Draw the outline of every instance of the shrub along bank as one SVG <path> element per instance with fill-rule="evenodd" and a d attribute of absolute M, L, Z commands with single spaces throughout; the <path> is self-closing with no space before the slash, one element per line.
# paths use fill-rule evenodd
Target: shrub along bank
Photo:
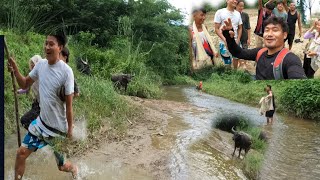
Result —
<path fill-rule="evenodd" d="M 208 93 L 226 98 L 238 102 L 258 107 L 258 103 L 261 97 L 266 96 L 264 89 L 268 83 L 270 86 L 271 84 L 278 112 L 289 114 L 302 118 L 320 121 L 320 114 L 318 110 L 320 109 L 320 79 L 296 80 L 287 80 L 277 81 L 273 80 L 267 81 L 256 81 L 252 80 L 250 74 L 239 70 L 237 71 L 228 69 L 224 67 L 214 67 L 196 73 L 192 76 L 197 80 L 204 80 L 203 85 L 203 90 Z"/>

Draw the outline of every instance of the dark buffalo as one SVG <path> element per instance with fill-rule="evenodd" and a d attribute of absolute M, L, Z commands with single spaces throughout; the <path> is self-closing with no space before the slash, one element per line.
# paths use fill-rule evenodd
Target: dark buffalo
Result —
<path fill-rule="evenodd" d="M 263 131 L 261 131 L 258 138 L 259 139 L 263 141 L 267 142 L 268 138 L 266 133 Z"/>
<path fill-rule="evenodd" d="M 234 134 L 232 139 L 235 141 L 235 146 L 234 151 L 232 155 L 233 157 L 234 155 L 237 147 L 238 149 L 239 147 L 239 158 L 240 156 L 241 150 L 244 149 L 245 151 L 245 155 L 247 154 L 251 147 L 252 141 L 251 136 L 245 133 L 240 131 L 240 132 L 235 131 L 233 126 L 232 129 L 231 129 L 233 133 Z"/>
<path fill-rule="evenodd" d="M 113 75 L 111 76 L 111 80 L 114 84 L 114 86 L 118 88 L 120 90 L 122 86 L 125 90 L 126 93 L 128 83 L 129 83 L 134 76 L 135 75 L 127 74 L 119 74 L 121 75 L 117 74 L 119 75 Z"/>
<path fill-rule="evenodd" d="M 77 58 L 76 62 L 76 66 L 78 70 L 82 73 L 87 75 L 91 75 L 91 69 L 89 63 L 88 65 L 88 61 L 87 58 L 85 62 L 82 58 L 78 57 L 80 58 Z"/>

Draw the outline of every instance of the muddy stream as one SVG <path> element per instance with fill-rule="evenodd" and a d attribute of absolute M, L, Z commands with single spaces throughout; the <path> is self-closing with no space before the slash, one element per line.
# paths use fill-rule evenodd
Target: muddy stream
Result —
<path fill-rule="evenodd" d="M 173 86 L 163 88 L 166 94 L 163 101 L 168 100 L 191 105 L 197 107 L 197 110 L 191 109 L 187 110 L 183 109 L 175 111 L 175 116 L 169 118 L 166 130 L 156 135 L 148 136 L 151 140 L 143 143 L 150 148 L 155 149 L 143 154 L 140 159 L 156 152 L 153 156 L 161 155 L 156 153 L 167 151 L 167 157 L 156 166 L 160 175 L 155 177 L 144 165 L 128 166 L 121 158 L 125 155 L 113 157 L 113 152 L 117 152 L 116 148 L 108 154 L 108 150 L 101 148 L 99 152 L 103 151 L 103 155 L 85 156 L 71 159 L 79 165 L 80 179 L 140 179 L 176 179 L 180 180 L 193 179 L 209 180 L 214 179 L 247 179 L 241 169 L 240 163 L 244 160 L 237 158 L 232 158 L 233 146 L 230 133 L 223 132 L 212 128 L 212 124 L 219 115 L 236 114 L 248 117 L 258 126 L 262 126 L 270 135 L 269 147 L 265 155 L 265 160 L 258 179 L 320 179 L 320 126 L 311 121 L 284 116 L 276 114 L 275 123 L 271 126 L 265 126 L 265 117 L 258 115 L 258 108 L 252 107 L 196 91 L 194 88 Z M 27 162 L 27 166 L 24 178 L 33 180 L 42 179 L 71 179 L 69 174 L 59 172 L 55 165 L 55 161 L 50 148 L 46 147 L 31 155 Z M 6 138 L 5 147 L 5 179 L 13 180 L 15 154 L 16 150 L 16 136 Z M 75 133 L 81 135 L 85 134 L 82 130 L 85 124 L 77 122 Z M 160 176 L 166 172 L 167 176 Z M 111 143 L 105 146 L 113 146 Z"/>

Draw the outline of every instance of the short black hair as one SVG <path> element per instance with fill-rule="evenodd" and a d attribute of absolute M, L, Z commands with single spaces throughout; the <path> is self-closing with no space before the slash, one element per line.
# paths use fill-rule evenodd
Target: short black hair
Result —
<path fill-rule="evenodd" d="M 244 0 L 238 0 L 237 3 L 238 4 L 241 2 L 245 3 Z"/>
<path fill-rule="evenodd" d="M 275 8 L 275 4 L 273 3 L 267 3 L 266 6 L 267 9 L 272 10 Z"/>
<path fill-rule="evenodd" d="M 67 43 L 67 37 L 65 33 L 63 32 L 57 32 L 54 34 L 50 34 L 47 36 L 52 36 L 56 38 L 57 41 L 59 46 L 63 45 L 61 46 L 65 47 Z"/>
<path fill-rule="evenodd" d="M 269 17 L 264 23 L 264 27 L 265 27 L 270 24 L 277 25 L 279 24 L 281 27 L 283 32 L 288 32 L 288 25 L 286 21 L 281 17 L 271 16 L 273 17 Z"/>
<path fill-rule="evenodd" d="M 200 11 L 204 13 L 205 14 L 208 12 L 203 8 L 195 8 L 194 10 L 193 8 L 192 14 L 193 14 Z"/>
<path fill-rule="evenodd" d="M 284 2 L 281 0 L 277 0 L 279 1 L 276 1 L 277 6 L 279 4 L 283 4 L 284 6 Z"/>
<path fill-rule="evenodd" d="M 271 86 L 272 85 L 268 85 L 266 86 L 270 88 L 271 91 Z"/>
<path fill-rule="evenodd" d="M 66 63 L 70 62 L 69 61 L 69 49 L 66 47 L 64 47 L 61 52 L 62 56 L 66 56 L 67 58 L 66 59 Z"/>

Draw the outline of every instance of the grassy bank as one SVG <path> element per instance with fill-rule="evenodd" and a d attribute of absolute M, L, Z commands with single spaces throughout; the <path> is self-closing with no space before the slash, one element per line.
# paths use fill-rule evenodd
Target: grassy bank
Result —
<path fill-rule="evenodd" d="M 267 143 L 259 138 L 260 133 L 262 129 L 258 127 L 255 127 L 250 119 L 241 116 L 231 115 L 225 115 L 218 117 L 214 124 L 213 123 L 213 127 L 220 129 L 224 131 L 231 132 L 231 128 L 234 127 L 236 128 L 236 131 L 241 131 L 245 132 L 251 136 L 252 138 L 252 142 L 251 149 L 244 159 L 242 163 L 244 172 L 245 172 L 246 176 L 250 178 L 251 179 L 256 179 L 258 176 L 259 171 L 261 168 L 264 158 L 264 154 L 266 150 L 267 146 Z M 238 154 L 238 149 L 235 154 L 236 157 Z"/>
<path fill-rule="evenodd" d="M 293 115 L 302 118 L 320 121 L 320 113 L 314 109 L 320 109 L 320 80 L 316 79 L 301 80 L 265 81 L 257 81 L 251 80 L 251 76 L 247 73 L 240 71 L 230 70 L 223 67 L 216 67 L 207 69 L 201 72 L 196 73 L 194 76 L 196 80 L 204 80 L 203 87 L 204 91 L 207 93 L 219 96 L 238 102 L 251 105 L 252 106 L 258 107 L 258 103 L 261 97 L 266 96 L 264 89 L 268 83 L 270 86 L 271 84 L 277 108 L 277 112 Z"/>

